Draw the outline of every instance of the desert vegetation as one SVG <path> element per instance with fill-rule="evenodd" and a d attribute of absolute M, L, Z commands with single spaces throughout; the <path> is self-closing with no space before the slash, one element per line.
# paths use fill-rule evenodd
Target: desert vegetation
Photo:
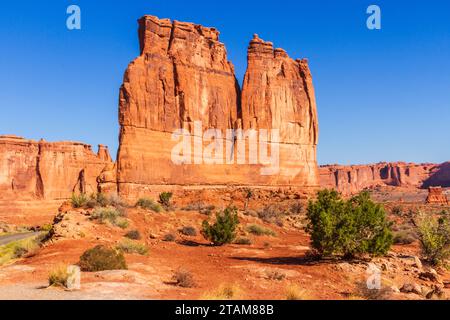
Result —
<path fill-rule="evenodd" d="M 107 195 L 103 193 L 94 193 L 89 196 L 84 193 L 78 193 L 80 194 L 73 193 L 71 199 L 71 205 L 75 208 L 89 208 L 91 209 L 99 207 L 105 208 L 108 207 L 114 207 L 119 209 L 128 207 L 127 203 L 116 194 L 109 194 Z"/>
<path fill-rule="evenodd" d="M 138 207 L 158 213 L 162 211 L 162 208 L 160 204 L 156 203 L 153 199 L 147 198 L 141 198 L 137 201 L 136 206 L 137 207 Z"/>
<path fill-rule="evenodd" d="M 226 243 L 232 243 L 236 237 L 236 229 L 239 223 L 239 220 L 237 214 L 237 209 L 234 207 L 227 207 L 224 211 L 216 213 L 216 218 L 215 223 L 211 224 L 206 220 L 203 221 L 202 228 L 202 233 L 205 238 L 210 241 L 215 245 L 222 245 Z"/>
<path fill-rule="evenodd" d="M 252 234 L 258 236 L 276 236 L 276 234 L 272 229 L 256 224 L 251 224 L 246 227 L 247 231 Z"/>
<path fill-rule="evenodd" d="M 191 226 L 185 226 L 180 229 L 179 230 L 180 233 L 186 236 L 196 236 L 197 234 L 197 229 Z"/>
<path fill-rule="evenodd" d="M 172 279 L 174 282 L 174 284 L 180 287 L 187 288 L 191 288 L 195 286 L 196 285 L 192 274 L 190 271 L 183 268 L 181 268 L 174 272 Z"/>
<path fill-rule="evenodd" d="M 419 238 L 424 256 L 432 264 L 436 266 L 448 266 L 448 260 L 450 257 L 450 223 L 447 217 L 438 217 L 440 218 L 426 216 L 422 214 L 419 218 L 418 228 L 419 230 Z"/>
<path fill-rule="evenodd" d="M 50 271 L 48 276 L 49 286 L 53 286 L 62 287 L 64 288 L 67 287 L 67 283 L 69 276 L 66 265 L 60 264 L 54 268 Z"/>
<path fill-rule="evenodd" d="M 226 283 L 222 284 L 216 289 L 203 295 L 201 298 L 203 300 L 236 300 L 241 299 L 245 296 L 244 295 L 243 291 L 239 285 L 234 283 Z"/>
<path fill-rule="evenodd" d="M 163 207 L 165 210 L 169 210 L 173 209 L 173 207 L 171 201 L 173 194 L 172 192 L 163 192 L 159 194 L 159 202 Z"/>
<path fill-rule="evenodd" d="M 126 261 L 122 251 L 102 245 L 97 245 L 97 246 L 84 252 L 80 258 L 79 265 L 82 271 L 94 272 L 98 271 L 109 270 L 114 270 L 127 269 Z"/>
<path fill-rule="evenodd" d="M 148 254 L 148 248 L 144 244 L 128 239 L 121 241 L 116 247 L 116 249 L 125 253 L 133 254 L 146 255 Z"/>
<path fill-rule="evenodd" d="M 125 237 L 133 240 L 140 240 L 142 237 L 139 231 L 137 230 L 132 230 L 128 231 L 125 235 Z"/>
<path fill-rule="evenodd" d="M 112 207 L 110 207 L 104 208 L 100 207 L 95 209 L 91 215 L 90 219 L 99 221 L 101 223 L 109 223 L 113 225 L 121 228 L 124 229 L 128 227 L 128 223 L 126 219 L 124 218 L 125 216 L 125 212 L 116 208 Z"/>
<path fill-rule="evenodd" d="M 308 223 L 305 228 L 306 232 L 310 234 L 312 247 L 317 251 L 320 256 L 340 256 L 346 258 L 353 258 L 360 254 L 382 255 L 387 253 L 393 241 L 393 237 L 390 228 L 390 224 L 386 218 L 386 214 L 382 206 L 373 202 L 370 198 L 369 193 L 363 192 L 355 196 L 348 200 L 344 200 L 339 193 L 333 190 L 323 190 L 318 192 L 317 196 L 317 200 L 309 202 L 307 210 L 307 217 Z"/>

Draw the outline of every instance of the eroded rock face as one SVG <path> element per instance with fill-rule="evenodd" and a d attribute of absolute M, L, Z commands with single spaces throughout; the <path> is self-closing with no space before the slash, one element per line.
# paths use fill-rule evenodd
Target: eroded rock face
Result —
<path fill-rule="evenodd" d="M 243 85 L 242 96 L 242 120 L 244 129 L 278 129 L 281 152 L 280 161 L 281 170 L 280 175 L 293 176 L 285 182 L 290 184 L 317 185 L 317 171 L 316 148 L 318 141 L 318 120 L 314 89 L 312 83 L 312 79 L 307 60 L 292 60 L 282 48 L 274 49 L 272 43 L 264 41 L 255 34 L 248 47 L 248 66 Z"/>
<path fill-rule="evenodd" d="M 347 195 L 357 193 L 366 188 L 372 188 L 378 186 L 384 186 L 409 187 L 420 188 L 426 186 L 434 181 L 449 183 L 446 179 L 446 172 L 441 164 L 417 164 L 411 163 L 398 162 L 394 163 L 380 163 L 368 165 L 354 165 L 350 166 L 328 165 L 319 167 L 320 177 L 320 185 L 324 188 L 333 188 Z"/>
<path fill-rule="evenodd" d="M 305 60 L 293 61 L 280 49 L 275 50 L 257 37 L 251 41 L 248 53 L 248 69 L 241 96 L 241 92 L 235 77 L 233 65 L 227 59 L 225 46 L 219 41 L 219 32 L 213 28 L 148 16 L 139 19 L 139 32 L 141 55 L 130 64 L 126 72 L 120 94 L 119 118 L 121 127 L 117 169 L 118 190 L 122 196 L 132 197 L 145 192 L 155 185 L 223 185 L 227 184 L 248 185 L 293 185 L 306 187 L 319 185 L 316 161 L 317 127 L 317 114 L 311 76 Z M 280 173 L 273 175 L 260 175 L 261 164 L 238 165 L 232 161 L 237 152 L 234 137 L 226 137 L 226 129 L 280 129 Z M 192 134 L 197 134 L 194 128 L 197 121 L 201 121 L 201 129 L 215 128 L 222 132 L 221 140 L 223 153 L 213 158 L 224 164 L 207 165 L 204 160 L 212 160 L 206 156 L 193 159 L 191 164 L 175 165 L 171 159 L 171 152 L 176 143 L 171 139 L 174 130 L 183 128 Z M 249 153 L 248 143 L 243 151 Z M 282 175 L 286 170 L 290 175 Z M 210 143 L 202 143 L 204 147 Z"/>
<path fill-rule="evenodd" d="M 438 204 L 447 205 L 449 204 L 448 200 L 446 196 L 443 192 L 441 187 L 430 187 L 428 190 L 428 195 L 426 201 L 426 203 L 433 204 Z"/>
<path fill-rule="evenodd" d="M 0 136 L 0 200 L 10 201 L 15 200 L 53 200 L 70 198 L 72 192 L 97 192 L 97 178 L 105 166 L 111 163 L 111 158 L 106 146 L 100 146 L 98 154 L 93 153 L 89 145 L 73 142 L 50 142 L 29 140 L 14 136 Z"/>

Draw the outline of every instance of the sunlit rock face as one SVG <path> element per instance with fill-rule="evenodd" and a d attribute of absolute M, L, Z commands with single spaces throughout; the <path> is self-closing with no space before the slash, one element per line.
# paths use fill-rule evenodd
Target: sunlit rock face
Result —
<path fill-rule="evenodd" d="M 326 188 L 333 188 L 344 194 L 355 194 L 367 188 L 373 188 L 377 186 L 391 186 L 400 187 L 423 188 L 431 186 L 441 186 L 446 187 L 450 186 L 450 168 L 449 163 L 437 164 L 429 164 L 431 163 L 420 164 L 400 162 L 388 163 L 381 163 L 366 165 L 352 165 L 348 166 L 338 165 L 331 165 L 321 166 L 319 170 L 320 174 L 320 186 Z"/>
<path fill-rule="evenodd" d="M 310 72 L 306 60 L 293 61 L 282 49 L 273 50 L 272 46 L 256 37 L 250 43 L 248 51 L 248 68 L 241 93 L 235 75 L 233 65 L 228 61 L 225 46 L 219 40 L 219 32 L 213 28 L 149 16 L 145 16 L 139 20 L 139 35 L 141 55 L 128 66 L 120 93 L 119 118 L 121 128 L 117 167 L 118 188 L 121 195 L 133 197 L 159 185 L 224 185 L 289 186 L 314 187 L 318 185 L 318 171 L 316 161 L 316 148 L 318 136 L 318 127 L 316 105 Z M 272 140 L 269 132 L 268 154 L 275 143 L 279 151 L 279 170 L 274 170 L 275 174 L 261 174 L 262 162 L 238 164 L 236 158 L 243 153 L 248 157 L 250 153 L 249 140 L 245 138 L 246 146 L 242 149 L 238 147 L 234 136 L 227 136 L 226 129 L 279 129 L 279 140 Z M 179 142 L 171 140 L 173 131 L 180 128 L 197 137 L 203 134 L 195 129 L 197 124 L 203 131 L 209 128 L 217 129 L 223 133 L 215 141 L 221 140 L 221 146 L 216 149 L 213 156 L 203 153 L 193 156 L 190 164 L 175 165 L 170 157 L 173 147 Z M 201 144 L 204 150 L 212 141 L 202 141 Z M 224 164 L 207 164 L 214 159 Z M 192 147 L 196 144 L 193 138 Z"/>
<path fill-rule="evenodd" d="M 74 142 L 51 142 L 30 140 L 14 136 L 0 136 L 0 206 L 2 212 L 8 212 L 9 208 L 13 212 L 20 212 L 22 207 L 32 207 L 25 201 L 35 201 L 36 211 L 41 206 L 47 210 L 48 205 L 45 201 L 61 200 L 70 198 L 73 192 L 83 192 L 88 194 L 97 192 L 98 186 L 97 178 L 105 166 L 112 163 L 107 147 L 101 145 L 97 154 L 93 152 L 90 145 Z"/>

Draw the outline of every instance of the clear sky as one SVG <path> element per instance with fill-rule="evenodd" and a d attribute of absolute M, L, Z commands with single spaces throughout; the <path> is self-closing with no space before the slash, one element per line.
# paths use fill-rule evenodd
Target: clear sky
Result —
<path fill-rule="evenodd" d="M 292 58 L 308 58 L 313 75 L 318 105 L 320 132 L 318 163 L 366 163 L 386 161 L 441 162 L 450 160 L 450 1 L 376 0 L 371 1 L 359 0 L 236 1 L 136 0 L 121 1 L 91 0 L 5 1 L 0 2 L 0 134 L 14 134 L 35 139 L 44 138 L 49 141 L 74 140 L 96 145 L 100 143 L 109 145 L 114 156 L 118 146 L 118 93 L 127 64 L 138 55 L 137 20 L 144 13 L 216 27 L 221 31 L 221 40 L 227 47 L 229 59 L 234 63 L 240 82 L 245 72 L 247 44 L 254 33 L 285 49 Z M 366 26 L 366 8 L 371 4 L 380 5 L 382 12 L 382 30 L 368 30 Z M 81 7 L 82 30 L 69 31 L 66 27 L 66 9 L 72 3 Z"/>

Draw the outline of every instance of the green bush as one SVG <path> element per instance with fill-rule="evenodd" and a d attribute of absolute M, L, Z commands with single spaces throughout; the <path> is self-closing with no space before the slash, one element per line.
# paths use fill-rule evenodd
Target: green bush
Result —
<path fill-rule="evenodd" d="M 211 225 L 207 220 L 203 221 L 202 228 L 202 233 L 205 238 L 211 241 L 216 245 L 222 245 L 226 243 L 231 243 L 236 237 L 236 229 L 239 222 L 237 214 L 237 209 L 233 207 L 228 207 L 222 212 L 218 212 L 216 215 L 216 219 L 215 223 Z"/>
<path fill-rule="evenodd" d="M 94 272 L 98 271 L 109 270 L 116 270 L 127 269 L 125 258 L 122 251 L 114 249 L 101 245 L 95 247 L 84 252 L 80 259 L 79 265 L 82 271 Z"/>
<path fill-rule="evenodd" d="M 171 203 L 171 199 L 173 195 L 173 193 L 169 192 L 161 192 L 159 196 L 159 201 L 163 206 L 167 208 L 170 207 Z"/>
<path fill-rule="evenodd" d="M 71 197 L 71 203 L 72 207 L 77 208 L 82 208 L 86 206 L 89 200 L 85 193 L 75 194 L 74 192 Z"/>
<path fill-rule="evenodd" d="M 109 222 L 110 223 L 123 229 L 124 229 L 128 226 L 128 222 L 123 218 L 125 214 L 124 211 L 111 207 L 107 207 L 109 208 L 96 208 L 94 211 L 91 216 L 91 220 L 97 220 L 101 223 Z"/>
<path fill-rule="evenodd" d="M 442 265 L 446 266 L 448 260 L 450 256 L 450 224 L 448 219 L 444 217 L 437 219 L 435 218 L 422 216 L 418 225 L 419 233 L 419 240 L 420 240 L 423 253 L 428 261 L 434 265 Z"/>
<path fill-rule="evenodd" d="M 251 233 L 252 234 L 259 236 L 267 235 L 268 236 L 276 236 L 276 233 L 272 230 L 268 228 L 266 228 L 257 224 L 251 224 L 247 226 L 247 231 Z"/>
<path fill-rule="evenodd" d="M 159 213 L 157 212 L 161 212 L 162 209 L 160 205 L 149 198 L 141 198 L 137 201 L 136 206 L 136 207 L 140 207 L 144 209 L 150 210 Z"/>
<path fill-rule="evenodd" d="M 390 224 L 386 219 L 386 213 L 382 207 L 371 200 L 368 192 L 363 192 L 347 201 L 342 199 L 340 194 L 333 190 L 323 190 L 318 192 L 317 201 L 310 201 L 307 210 L 307 217 L 308 223 L 305 228 L 306 232 L 310 234 L 312 247 L 322 256 L 327 256 L 338 255 L 347 258 L 351 258 L 359 254 L 367 253 L 373 255 L 381 255 L 387 253 L 393 241 L 390 229 Z"/>
<path fill-rule="evenodd" d="M 143 244 L 130 240 L 124 240 L 117 245 L 117 249 L 126 253 L 133 254 L 147 255 L 148 253 L 148 248 Z"/>
<path fill-rule="evenodd" d="M 133 240 L 140 240 L 142 238 L 140 232 L 137 230 L 132 230 L 128 232 L 125 234 L 125 238 L 126 237 Z"/>

